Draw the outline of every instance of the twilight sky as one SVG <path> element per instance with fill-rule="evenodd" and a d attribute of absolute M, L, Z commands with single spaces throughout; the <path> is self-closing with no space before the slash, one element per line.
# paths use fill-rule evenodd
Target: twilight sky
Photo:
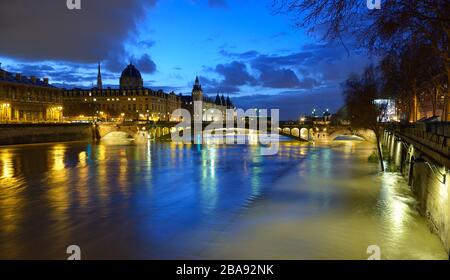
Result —
<path fill-rule="evenodd" d="M 340 85 L 351 72 L 359 72 L 371 61 L 365 53 L 350 49 L 349 54 L 341 44 L 332 45 L 321 42 L 314 36 L 292 26 L 293 20 L 287 15 L 273 14 L 270 0 L 81 0 L 82 10 L 67 10 L 66 0 L 0 0 L 0 61 L 2 68 L 12 72 L 20 72 L 27 76 L 50 77 L 51 83 L 61 87 L 90 86 L 96 81 L 97 61 L 102 61 L 103 85 L 117 87 L 120 73 L 130 61 L 140 69 L 147 87 L 186 94 L 190 92 L 195 76 L 198 75 L 206 94 L 215 97 L 216 93 L 229 95 L 238 107 L 278 108 L 282 119 L 297 119 L 299 115 L 307 113 L 316 108 L 319 112 L 328 108 L 333 112 L 343 104 Z"/>

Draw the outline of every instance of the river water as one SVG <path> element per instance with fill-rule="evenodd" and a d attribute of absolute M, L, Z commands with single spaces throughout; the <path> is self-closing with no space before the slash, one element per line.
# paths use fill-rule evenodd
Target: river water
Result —
<path fill-rule="evenodd" d="M 270 259 L 368 259 L 367 246 L 378 245 L 383 259 L 448 259 L 447 255 L 438 237 L 430 232 L 424 219 L 416 212 L 417 204 L 403 178 L 394 173 L 378 173 L 378 164 L 368 163 L 367 159 L 373 148 L 370 144 L 346 141 L 316 146 L 283 140 L 278 154 L 273 156 L 261 156 L 261 147 L 252 145 L 186 145 L 171 143 L 116 144 L 79 142 L 0 147 L 0 259 L 65 259 L 67 245 L 79 245 L 83 259 Z"/>

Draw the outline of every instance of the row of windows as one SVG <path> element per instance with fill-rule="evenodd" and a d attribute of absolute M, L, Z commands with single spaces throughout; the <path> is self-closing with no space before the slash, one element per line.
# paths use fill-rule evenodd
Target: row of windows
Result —
<path fill-rule="evenodd" d="M 60 96 L 56 96 L 53 94 L 47 92 L 45 93 L 41 93 L 21 92 L 7 92 L 0 95 L 0 98 L 15 101 L 20 101 L 41 102 L 62 102 L 62 98 Z"/>
<path fill-rule="evenodd" d="M 144 111 L 148 110 L 157 111 L 162 111 L 164 110 L 164 106 L 152 104 L 151 106 L 148 104 L 130 104 L 126 105 L 114 104 L 100 104 L 99 108 L 104 109 L 111 109 L 120 110 L 118 109 L 127 110 L 137 110 Z M 168 108 L 172 111 L 178 108 L 176 107 L 170 107 Z"/>
<path fill-rule="evenodd" d="M 105 99 L 103 98 L 99 99 L 95 98 L 90 99 L 86 98 L 84 100 L 85 102 L 93 100 L 91 101 L 96 102 L 116 102 L 126 100 L 124 101 L 144 102 L 148 103 L 149 101 L 152 102 L 157 102 L 161 103 L 166 101 L 165 100 L 158 98 L 159 99 L 151 98 L 145 98 L 145 100 L 142 98 L 133 98 L 129 97 L 127 98 L 122 99 L 118 98 L 109 98 Z M 168 104 L 173 104 L 177 105 L 180 103 L 179 102 L 171 100 L 167 101 Z"/>
<path fill-rule="evenodd" d="M 129 90 L 125 91 L 115 90 L 107 90 L 105 91 L 65 91 L 64 94 L 65 97 L 87 97 L 94 96 L 98 97 L 103 96 L 101 97 L 131 96 L 153 96 L 162 98 L 167 99 L 174 99 L 176 100 L 180 98 L 173 93 L 167 94 L 161 91 L 141 90 Z"/>

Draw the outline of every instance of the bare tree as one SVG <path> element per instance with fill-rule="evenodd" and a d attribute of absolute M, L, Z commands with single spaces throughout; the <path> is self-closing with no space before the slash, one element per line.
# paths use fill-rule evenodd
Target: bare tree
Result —
<path fill-rule="evenodd" d="M 444 108 L 444 120 L 450 121 L 450 0 L 396 0 L 384 1 L 381 10 L 369 10 L 366 6 L 366 1 L 362 0 L 273 0 L 273 7 L 275 11 L 293 14 L 295 18 L 295 24 L 299 27 L 306 28 L 310 31 L 325 30 L 322 37 L 326 40 L 341 40 L 343 35 L 351 35 L 359 46 L 363 46 L 371 52 L 383 55 L 395 49 L 402 49 L 406 46 L 427 46 L 443 66 L 442 71 L 446 78 Z M 413 102 L 417 102 L 417 94 L 413 94 L 414 98 Z"/>
<path fill-rule="evenodd" d="M 373 131 L 376 138 L 378 154 L 381 171 L 385 171 L 380 141 L 382 130 L 382 125 L 381 121 L 386 117 L 387 105 L 386 103 L 376 103 L 375 101 L 379 95 L 379 89 L 374 67 L 367 67 L 361 77 L 354 74 L 344 83 L 344 95 L 347 109 L 352 128 L 368 129 Z"/>

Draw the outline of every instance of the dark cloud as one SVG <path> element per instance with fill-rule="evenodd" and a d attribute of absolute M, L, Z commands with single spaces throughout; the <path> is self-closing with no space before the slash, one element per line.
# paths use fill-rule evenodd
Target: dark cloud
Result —
<path fill-rule="evenodd" d="M 248 72 L 246 64 L 235 61 L 232 62 L 227 64 L 219 64 L 214 68 L 204 68 L 207 72 L 212 71 L 220 75 L 223 79 L 210 79 L 206 77 L 200 77 L 201 82 L 204 86 L 204 91 L 207 93 L 228 93 L 232 94 L 240 91 L 239 86 L 254 86 L 258 84 L 257 80 Z"/>
<path fill-rule="evenodd" d="M 302 52 L 304 51 L 285 55 L 260 55 L 250 62 L 253 64 L 251 65 L 257 68 L 262 66 L 278 68 L 279 67 L 296 66 L 301 65 L 305 63 L 315 55 L 310 51 Z"/>
<path fill-rule="evenodd" d="M 201 85 L 202 83 L 203 89 L 204 93 L 214 94 L 218 93 L 221 94 L 225 93 L 230 94 L 234 94 L 239 92 L 240 90 L 238 86 L 234 85 L 227 84 L 222 81 L 218 81 L 217 79 L 210 79 L 206 77 L 202 76 L 199 77 Z"/>
<path fill-rule="evenodd" d="M 304 92 L 305 91 L 287 91 L 274 94 L 262 94 L 247 96 L 233 97 L 233 102 L 237 107 L 246 109 L 251 108 L 255 108 L 255 103 L 258 108 L 265 109 L 280 109 L 280 120 L 297 120 L 301 114 L 309 114 L 315 108 L 319 113 L 328 109 L 332 112 L 336 112 L 343 104 L 343 99 L 342 95 L 338 89 L 330 88 L 324 88 L 326 89 L 321 89 Z"/>
<path fill-rule="evenodd" d="M 64 87 L 79 87 L 85 84 L 90 86 L 97 81 L 97 65 L 70 63 L 63 63 L 65 64 L 50 62 L 48 63 L 39 64 L 29 63 L 21 63 L 5 66 L 5 70 L 15 73 L 20 73 L 27 77 L 34 76 L 41 79 L 45 77 L 50 78 L 50 83 L 56 85 L 64 85 Z M 116 80 L 118 79 L 118 75 L 103 71 L 102 76 L 103 80 L 111 79 Z"/>
<path fill-rule="evenodd" d="M 0 1 L 0 32 L 2 39 L 0 46 L 0 53 L 5 56 L 35 61 L 50 60 L 71 61 L 89 63 L 107 59 L 124 53 L 123 43 L 136 29 L 136 22 L 144 17 L 145 8 L 155 5 L 156 0 L 108 0 L 82 1 L 82 10 L 71 10 L 67 9 L 65 0 L 42 0 L 36 1 L 20 0 Z"/>
<path fill-rule="evenodd" d="M 267 67 L 263 67 L 265 68 L 260 68 L 261 74 L 259 77 L 259 80 L 262 86 L 270 88 L 296 88 L 300 86 L 300 81 L 295 73 L 290 69 L 283 68 L 279 69 L 275 69 Z"/>
<path fill-rule="evenodd" d="M 224 77 L 223 83 L 230 86 L 256 85 L 256 79 L 247 72 L 247 66 L 243 63 L 234 61 L 228 64 L 220 64 L 216 66 L 215 71 L 220 74 Z"/>
<path fill-rule="evenodd" d="M 364 55 L 355 50 L 350 56 L 343 46 L 339 45 L 317 44 L 309 44 L 302 47 L 299 51 L 286 54 L 261 54 L 253 50 L 245 52 L 232 52 L 222 49 L 219 52 L 222 56 L 233 60 L 232 64 L 239 65 L 239 67 L 230 67 L 226 73 L 217 67 L 208 70 L 223 75 L 225 79 L 221 82 L 223 87 L 228 81 L 233 86 L 242 86 L 243 84 L 256 85 L 266 88 L 303 89 L 311 89 L 327 87 L 332 85 L 337 88 L 339 84 L 352 72 L 360 72 L 364 66 L 372 62 Z M 237 77 L 245 82 L 239 83 L 232 79 L 227 79 L 227 77 Z M 251 70 L 242 73 L 239 69 L 247 69 Z"/>
<path fill-rule="evenodd" d="M 213 7 L 220 7 L 222 8 L 227 7 L 227 1 L 225 0 L 208 0 L 208 6 Z"/>
<path fill-rule="evenodd" d="M 28 64 L 24 64 L 20 63 L 8 68 L 7 70 L 17 73 L 21 73 L 27 76 L 33 76 L 40 77 L 42 74 L 54 72 L 56 70 L 53 66 L 45 64 L 38 65 Z"/>
<path fill-rule="evenodd" d="M 314 79 L 309 77 L 305 77 L 304 79 L 300 81 L 299 86 L 299 88 L 306 89 L 313 89 L 313 88 L 321 85 L 322 83 Z"/>
<path fill-rule="evenodd" d="M 149 55 L 146 54 L 141 57 L 142 58 L 137 59 L 134 63 L 139 70 L 143 73 L 150 74 L 156 72 L 156 65 Z"/>
<path fill-rule="evenodd" d="M 219 54 L 225 57 L 237 59 L 245 60 L 249 59 L 254 58 L 259 54 L 258 52 L 253 50 L 242 53 L 240 53 L 230 52 L 224 49 L 220 49 L 219 52 Z"/>
<path fill-rule="evenodd" d="M 144 41 L 139 41 L 138 43 L 141 47 L 146 48 L 147 48 L 147 49 L 152 47 L 157 43 L 153 40 L 142 40 Z"/>
<path fill-rule="evenodd" d="M 149 74 L 156 72 L 157 68 L 156 64 L 151 58 L 148 54 L 144 54 L 142 57 L 136 58 L 135 56 L 121 55 L 117 55 L 116 57 L 106 60 L 103 64 L 103 69 L 109 71 L 113 73 L 121 73 L 129 63 L 133 63 L 142 73 Z"/>

